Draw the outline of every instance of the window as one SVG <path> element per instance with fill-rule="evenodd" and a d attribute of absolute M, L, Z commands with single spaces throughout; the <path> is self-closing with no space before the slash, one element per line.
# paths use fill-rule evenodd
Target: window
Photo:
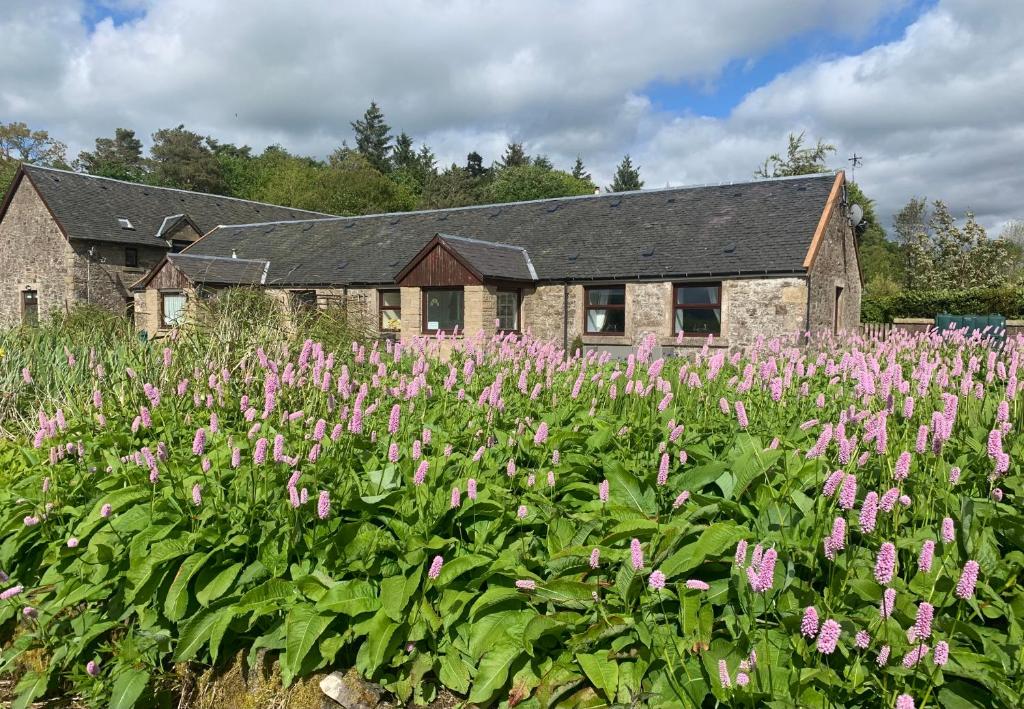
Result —
<path fill-rule="evenodd" d="M 834 335 L 838 335 L 839 333 L 842 308 L 843 287 L 839 286 L 836 286 L 835 291 L 835 298 L 833 320 L 833 331 Z"/>
<path fill-rule="evenodd" d="M 166 327 L 173 327 L 178 325 L 184 320 L 184 312 L 186 301 L 186 297 L 183 293 L 177 292 L 161 293 L 162 326 Z"/>
<path fill-rule="evenodd" d="M 34 290 L 26 290 L 21 292 L 22 323 L 27 326 L 34 326 L 38 325 L 38 293 Z"/>
<path fill-rule="evenodd" d="M 401 290 L 379 290 L 380 331 L 399 331 L 401 328 Z"/>
<path fill-rule="evenodd" d="M 124 262 L 126 267 L 138 267 L 138 252 L 136 248 L 129 247 L 124 249 Z"/>
<path fill-rule="evenodd" d="M 698 336 L 711 334 L 720 336 L 721 330 L 721 283 L 704 283 L 702 284 L 684 284 L 675 286 L 674 301 L 674 332 Z"/>
<path fill-rule="evenodd" d="M 456 289 L 423 289 L 423 318 L 422 329 L 424 333 L 434 333 L 440 331 L 450 332 L 457 327 L 462 331 L 464 327 L 464 293 L 462 288 Z"/>
<path fill-rule="evenodd" d="M 289 295 L 291 307 L 293 311 L 306 311 L 315 310 L 317 306 L 317 295 L 315 290 L 304 290 L 300 291 L 291 291 Z"/>
<path fill-rule="evenodd" d="M 125 230 L 135 230 L 134 226 L 128 218 L 119 218 L 118 222 L 121 228 Z"/>
<path fill-rule="evenodd" d="M 496 310 L 498 330 L 508 332 L 518 332 L 519 328 L 521 293 L 519 290 L 503 290 L 497 292 Z"/>
<path fill-rule="evenodd" d="M 596 287 L 585 287 L 585 332 L 589 334 L 625 334 L 625 285 L 618 286 Z"/>

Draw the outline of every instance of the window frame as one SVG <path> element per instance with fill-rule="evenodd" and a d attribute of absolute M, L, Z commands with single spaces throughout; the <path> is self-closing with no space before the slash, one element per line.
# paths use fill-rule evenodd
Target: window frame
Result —
<path fill-rule="evenodd" d="M 378 325 L 379 331 L 389 333 L 400 332 L 401 328 L 402 313 L 401 300 L 401 288 L 387 289 L 378 289 Z M 384 310 L 397 311 L 399 324 L 397 328 L 384 328 Z M 384 296 L 391 293 L 398 294 L 398 306 L 385 306 L 384 301 Z"/>
<path fill-rule="evenodd" d="M 440 332 L 450 334 L 454 332 L 455 328 L 428 329 L 428 304 L 427 299 L 429 294 L 433 292 L 458 292 L 462 293 L 461 322 L 459 328 L 461 332 L 465 333 L 465 290 L 464 286 L 440 286 L 438 287 L 425 287 L 421 288 L 421 334 L 428 335 L 435 335 Z"/>
<path fill-rule="evenodd" d="M 626 310 L 626 284 L 612 284 L 584 286 L 583 309 L 583 330 L 585 335 L 613 337 L 621 337 L 626 335 L 628 320 Z M 623 329 L 619 331 L 593 331 L 589 329 L 589 314 L 590 310 L 623 310 Z M 623 300 L 622 304 L 611 304 L 591 305 L 589 299 L 590 291 L 622 288 Z"/>
<path fill-rule="evenodd" d="M 139 268 L 138 249 L 135 247 L 125 247 L 124 252 L 124 266 L 130 268 Z"/>
<path fill-rule="evenodd" d="M 161 328 L 167 329 L 177 327 L 181 324 L 180 320 L 174 323 L 169 323 L 166 318 L 165 301 L 168 296 L 178 296 L 182 297 L 183 301 L 181 312 L 181 316 L 183 320 L 188 301 L 188 296 L 184 291 L 178 290 L 159 291 L 160 299 L 160 318 Z"/>
<path fill-rule="evenodd" d="M 721 313 L 723 308 L 722 301 L 722 281 L 713 281 L 711 282 L 686 282 L 673 284 L 672 297 L 672 309 L 671 318 L 672 334 L 677 335 L 686 330 L 681 330 L 677 327 L 678 321 L 677 315 L 679 311 L 692 310 L 720 310 L 718 333 L 694 333 L 694 337 L 705 337 L 710 334 L 716 337 L 721 337 L 722 328 Z M 680 289 L 687 288 L 715 288 L 717 293 L 716 303 L 710 304 L 680 304 L 678 295 Z"/>
<path fill-rule="evenodd" d="M 515 305 L 516 327 L 512 329 L 501 328 L 500 325 L 497 329 L 501 332 L 516 334 L 521 333 L 522 329 L 522 304 L 523 294 L 521 288 L 506 287 L 497 289 L 495 297 L 495 309 L 496 319 L 500 319 L 497 312 L 498 298 L 503 294 L 511 294 L 515 295 L 516 301 Z"/>
<path fill-rule="evenodd" d="M 316 289 L 296 289 L 288 291 L 288 295 L 289 307 L 292 313 L 307 313 L 316 312 L 319 306 L 318 295 Z M 312 297 L 311 301 L 308 300 L 310 293 Z"/>
<path fill-rule="evenodd" d="M 39 294 L 37 289 L 24 289 L 20 291 L 21 311 L 21 322 L 22 326 L 35 327 L 39 325 Z M 34 313 L 31 322 L 26 319 L 26 315 L 30 310 Z M 31 299 L 31 307 L 28 306 Z"/>

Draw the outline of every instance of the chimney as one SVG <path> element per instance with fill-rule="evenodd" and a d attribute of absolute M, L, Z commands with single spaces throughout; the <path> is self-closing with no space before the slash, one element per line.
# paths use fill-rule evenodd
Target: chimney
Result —
<path fill-rule="evenodd" d="M 232 259 L 237 259 L 237 253 L 235 249 L 232 249 L 231 256 Z"/>
<path fill-rule="evenodd" d="M 594 194 L 597 195 L 601 193 L 601 189 L 600 187 L 596 187 L 594 191 Z"/>

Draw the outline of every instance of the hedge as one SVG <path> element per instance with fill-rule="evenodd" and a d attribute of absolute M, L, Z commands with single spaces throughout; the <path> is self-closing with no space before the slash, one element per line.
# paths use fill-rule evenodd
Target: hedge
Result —
<path fill-rule="evenodd" d="M 942 313 L 962 315 L 974 314 L 979 315 L 998 314 L 1010 319 L 1024 318 L 1024 288 L 975 288 L 959 290 L 908 291 L 894 296 L 878 297 L 866 297 L 862 299 L 861 318 L 863 322 L 891 322 L 895 317 L 924 317 L 931 318 Z"/>

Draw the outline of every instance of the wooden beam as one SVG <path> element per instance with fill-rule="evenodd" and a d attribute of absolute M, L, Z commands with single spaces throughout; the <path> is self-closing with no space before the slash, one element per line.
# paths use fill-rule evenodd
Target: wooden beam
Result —
<path fill-rule="evenodd" d="M 823 239 L 824 234 L 838 198 L 841 193 L 841 188 L 845 181 L 845 171 L 838 171 L 828 198 L 824 207 L 803 263 L 804 269 L 810 269 L 815 259 Z"/>

